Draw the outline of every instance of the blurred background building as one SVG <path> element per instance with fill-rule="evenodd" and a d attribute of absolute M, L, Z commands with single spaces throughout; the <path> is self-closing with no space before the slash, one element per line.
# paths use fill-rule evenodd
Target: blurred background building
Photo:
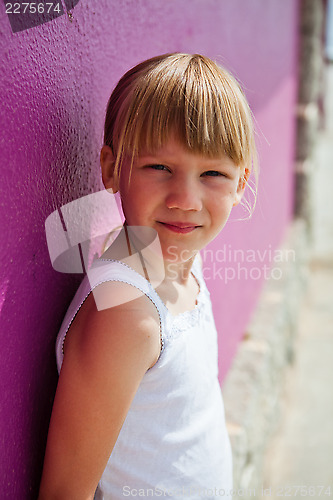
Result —
<path fill-rule="evenodd" d="M 332 2 L 323 0 L 173 0 L 167 2 L 156 0 L 63 0 L 50 18 L 42 13 L 16 15 L 8 13 L 4 3 L 0 4 L 0 85 L 2 104 L 0 116 L 1 182 L 0 222 L 1 226 L 0 313 L 1 345 L 0 381 L 1 393 L 1 498 L 29 500 L 37 497 L 48 426 L 57 379 L 54 351 L 54 342 L 65 311 L 82 277 L 80 273 L 58 272 L 52 267 L 45 235 L 45 219 L 71 201 L 102 189 L 99 167 L 99 151 L 102 144 L 104 112 L 112 88 L 127 69 L 142 60 L 157 54 L 176 51 L 205 54 L 228 68 L 241 82 L 255 116 L 261 169 L 257 207 L 251 220 L 239 206 L 222 234 L 209 246 L 204 263 L 219 334 L 220 375 L 234 455 L 236 497 L 246 498 L 246 490 L 255 489 L 257 494 L 262 483 L 270 486 L 272 457 L 269 452 L 272 435 L 288 412 L 288 405 L 284 404 L 283 388 L 291 366 L 297 366 L 299 313 L 305 291 L 311 284 L 309 269 L 310 249 L 316 239 L 318 197 L 313 191 L 318 163 L 316 145 L 329 126 L 327 99 L 329 89 L 328 60 L 332 60 Z M 73 242 L 86 265 L 91 250 L 89 240 Z M 72 227 L 67 227 L 63 236 L 70 240 Z"/>

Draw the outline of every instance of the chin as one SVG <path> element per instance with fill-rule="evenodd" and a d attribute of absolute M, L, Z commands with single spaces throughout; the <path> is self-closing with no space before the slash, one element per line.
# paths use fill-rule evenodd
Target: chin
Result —
<path fill-rule="evenodd" d="M 193 260 L 198 252 L 198 250 L 190 250 L 185 248 L 181 249 L 175 245 L 171 245 L 167 248 L 163 250 L 163 257 L 164 261 L 168 263 L 181 264 L 188 262 L 189 260 Z"/>

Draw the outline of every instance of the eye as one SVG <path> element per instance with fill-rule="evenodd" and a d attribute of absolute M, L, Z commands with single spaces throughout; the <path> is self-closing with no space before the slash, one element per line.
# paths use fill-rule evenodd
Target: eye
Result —
<path fill-rule="evenodd" d="M 147 167 L 152 169 L 155 170 L 163 171 L 167 171 L 169 170 L 165 165 L 159 164 L 150 164 L 152 165 L 147 165 Z"/>
<path fill-rule="evenodd" d="M 210 170 L 211 171 L 207 171 L 202 174 L 203 176 L 216 177 L 226 177 L 226 175 L 218 171 Z"/>

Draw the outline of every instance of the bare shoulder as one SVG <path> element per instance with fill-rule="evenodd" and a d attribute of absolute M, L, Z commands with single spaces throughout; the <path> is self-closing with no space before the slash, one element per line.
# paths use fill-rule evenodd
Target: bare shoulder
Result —
<path fill-rule="evenodd" d="M 70 328 L 66 338 L 65 347 L 65 357 L 69 355 L 81 358 L 83 362 L 87 359 L 94 359 L 96 363 L 107 362 L 116 357 L 137 357 L 147 364 L 146 369 L 150 368 L 158 359 L 160 352 L 160 319 L 157 309 L 147 296 L 134 287 L 125 283 L 111 281 L 99 285 L 87 298 Z"/>

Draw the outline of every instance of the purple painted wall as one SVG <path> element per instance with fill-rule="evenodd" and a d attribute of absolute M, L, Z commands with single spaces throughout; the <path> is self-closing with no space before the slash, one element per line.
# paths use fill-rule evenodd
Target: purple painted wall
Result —
<path fill-rule="evenodd" d="M 296 89 L 297 15 L 298 0 L 283 2 L 279 0 L 194 0 L 144 1 L 81 0 L 73 11 L 73 23 L 65 15 L 43 25 L 13 34 L 2 2 L 0 6 L 0 86 L 2 105 L 0 116 L 1 180 L 0 224 L 2 237 L 0 283 L 1 358 L 0 371 L 1 403 L 1 498 L 20 499 L 36 499 L 50 411 L 56 383 L 54 341 L 64 313 L 78 283 L 78 277 L 57 273 L 50 265 L 43 224 L 49 214 L 67 202 L 101 189 L 98 157 L 102 139 L 103 114 L 111 89 L 125 70 L 139 61 L 156 54 L 173 51 L 200 52 L 218 60 L 234 72 L 243 83 L 258 123 L 261 169 L 260 192 L 255 214 L 249 222 L 234 222 L 245 213 L 237 209 L 221 236 L 210 247 L 218 266 L 226 266 L 221 250 L 252 249 L 257 262 L 244 264 L 250 272 L 253 267 L 262 267 L 261 255 L 278 244 L 291 217 L 294 132 L 294 110 Z M 213 294 L 213 304 L 220 336 L 221 378 L 226 373 L 255 305 L 263 280 L 263 271 L 252 271 L 252 279 L 242 271 L 227 283 L 224 278 L 213 277 L 210 255 L 206 254 L 207 282 Z"/>

